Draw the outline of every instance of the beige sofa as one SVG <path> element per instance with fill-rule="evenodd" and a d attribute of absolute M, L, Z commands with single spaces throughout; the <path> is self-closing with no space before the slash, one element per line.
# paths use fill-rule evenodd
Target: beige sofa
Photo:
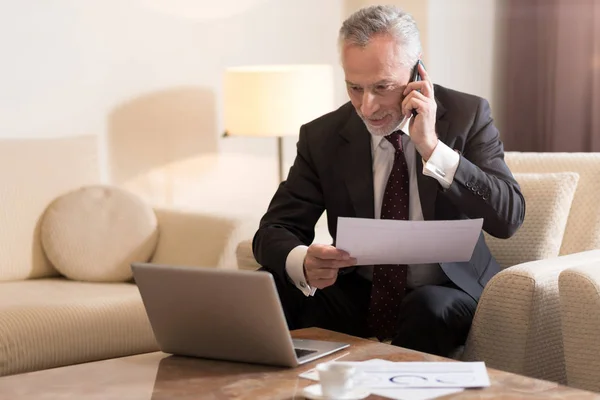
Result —
<path fill-rule="evenodd" d="M 600 208 L 596 204 L 600 199 L 600 154 L 550 153 L 545 154 L 508 152 L 505 159 L 522 187 L 527 205 L 525 222 L 521 230 L 511 239 L 501 240 L 486 236 L 488 243 L 504 270 L 492 279 L 486 287 L 480 301 L 464 351 L 456 357 L 465 360 L 483 360 L 491 367 L 528 376 L 565 383 L 566 378 L 558 294 L 558 275 L 566 268 L 588 264 L 600 259 L 600 242 Z M 253 258 L 250 239 L 239 244 L 237 251 L 239 267 L 245 269 L 255 269 L 259 266 Z M 317 228 L 315 243 L 332 243 L 322 218 Z"/>
<path fill-rule="evenodd" d="M 40 240 L 40 221 L 50 203 L 59 196 L 86 185 L 100 184 L 100 172 L 96 136 L 46 140 L 3 140 L 0 144 L 1 181 L 0 200 L 2 207 L 0 214 L 0 376 L 157 350 L 157 346 L 136 286 L 130 282 L 84 282 L 66 278 L 50 263 Z M 158 231 L 158 239 L 150 261 L 176 264 L 225 268 L 229 266 L 235 268 L 235 246 L 239 241 L 236 234 L 240 221 L 164 209 L 155 209 Z M 81 221 L 79 228 L 84 232 L 89 221 Z"/>

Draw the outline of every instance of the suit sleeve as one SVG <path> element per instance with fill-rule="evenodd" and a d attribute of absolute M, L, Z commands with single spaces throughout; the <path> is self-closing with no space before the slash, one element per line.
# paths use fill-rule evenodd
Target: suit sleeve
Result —
<path fill-rule="evenodd" d="M 270 203 L 267 211 L 260 222 L 259 228 L 253 239 L 253 249 L 254 255 L 259 264 L 273 272 L 284 276 L 286 259 L 291 250 L 300 245 L 310 245 L 314 238 L 314 230 L 316 223 L 324 211 L 323 195 L 320 182 L 309 149 L 306 127 L 304 125 L 300 130 L 299 139 L 297 145 L 297 153 L 294 163 L 289 172 L 287 180 L 281 183 Z"/>
<path fill-rule="evenodd" d="M 483 229 L 491 235 L 500 238 L 510 238 L 518 229 L 522 225 L 525 213 L 525 201 L 518 184 L 504 161 L 504 150 L 497 130 L 493 123 L 489 105 L 486 100 L 481 98 L 472 127 L 468 134 L 453 181 L 449 188 L 444 191 L 445 196 L 464 214 L 471 218 L 484 218 Z"/>

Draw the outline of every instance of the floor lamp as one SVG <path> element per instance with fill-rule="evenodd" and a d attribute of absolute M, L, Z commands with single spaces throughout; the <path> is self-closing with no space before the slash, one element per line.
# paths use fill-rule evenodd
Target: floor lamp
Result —
<path fill-rule="evenodd" d="M 273 65 L 269 66 L 254 66 L 230 68 L 225 71 L 224 82 L 224 122 L 227 136 L 277 137 L 277 146 L 279 182 L 284 181 L 283 138 L 287 136 L 297 137 L 301 125 L 333 110 L 333 68 L 329 65 Z"/>

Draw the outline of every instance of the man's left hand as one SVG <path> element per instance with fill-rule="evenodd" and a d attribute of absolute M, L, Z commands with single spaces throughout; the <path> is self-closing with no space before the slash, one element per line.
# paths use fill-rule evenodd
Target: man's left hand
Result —
<path fill-rule="evenodd" d="M 433 84 L 423 66 L 419 62 L 419 71 L 422 81 L 411 82 L 407 85 L 403 93 L 405 97 L 402 103 L 402 112 L 407 117 L 411 116 L 412 110 L 416 110 L 418 114 L 411 119 L 410 126 L 410 137 L 421 157 L 426 161 L 430 158 L 438 143 L 438 139 L 435 128 L 437 105 L 435 101 Z"/>

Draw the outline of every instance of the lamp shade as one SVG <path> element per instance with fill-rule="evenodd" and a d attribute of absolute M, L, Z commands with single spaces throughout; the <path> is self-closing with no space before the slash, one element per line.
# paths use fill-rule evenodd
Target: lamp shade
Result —
<path fill-rule="evenodd" d="M 259 66 L 230 68 L 226 70 L 224 81 L 224 117 L 225 129 L 229 135 L 270 137 L 277 136 L 296 136 L 301 125 L 333 110 L 333 68 L 328 65 L 282 65 L 280 66 Z"/>

